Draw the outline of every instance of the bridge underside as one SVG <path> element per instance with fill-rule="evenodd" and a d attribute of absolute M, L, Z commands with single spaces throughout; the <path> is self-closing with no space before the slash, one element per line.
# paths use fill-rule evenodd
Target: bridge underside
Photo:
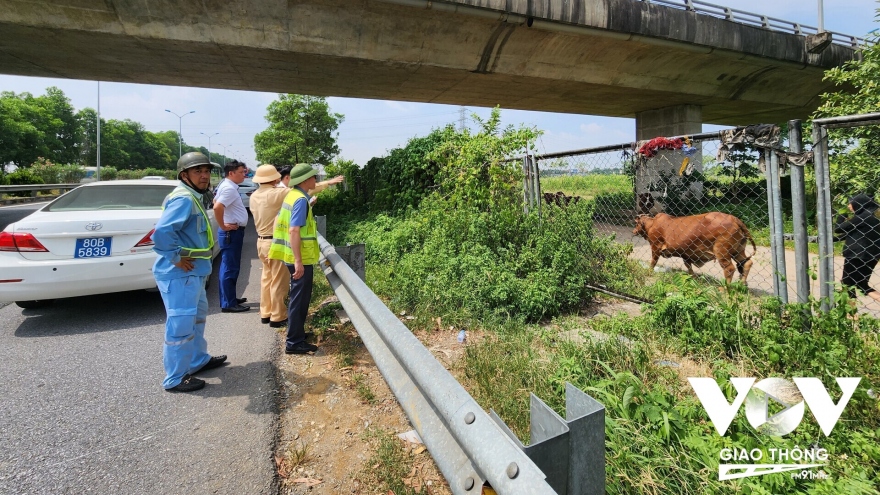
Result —
<path fill-rule="evenodd" d="M 829 56 L 819 65 L 778 60 L 665 40 L 657 42 L 594 29 L 563 30 L 532 27 L 474 15 L 427 10 L 377 1 L 324 0 L 320 1 L 161 2 L 161 10 L 128 0 L 71 0 L 53 3 L 0 0 L 0 73 L 34 76 L 382 99 L 626 117 L 654 109 L 680 105 L 700 105 L 704 123 L 737 124 L 804 118 L 818 106 L 818 95 L 834 87 L 821 79 L 829 60 L 851 56 L 851 50 Z M 768 42 L 803 44 L 803 37 L 767 32 Z"/>

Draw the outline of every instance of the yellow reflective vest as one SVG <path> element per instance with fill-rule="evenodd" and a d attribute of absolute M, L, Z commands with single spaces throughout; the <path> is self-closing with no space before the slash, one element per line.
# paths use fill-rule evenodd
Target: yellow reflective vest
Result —
<path fill-rule="evenodd" d="M 300 190 L 292 188 L 285 198 L 283 202 L 274 226 L 273 237 L 268 256 L 271 259 L 280 260 L 288 264 L 295 264 L 295 257 L 290 242 L 290 236 L 289 232 L 291 216 L 295 202 L 301 198 L 306 200 L 308 209 L 306 223 L 300 230 L 301 244 L 300 251 L 303 265 L 312 265 L 318 263 L 320 252 L 317 239 L 317 226 L 307 196 Z"/>

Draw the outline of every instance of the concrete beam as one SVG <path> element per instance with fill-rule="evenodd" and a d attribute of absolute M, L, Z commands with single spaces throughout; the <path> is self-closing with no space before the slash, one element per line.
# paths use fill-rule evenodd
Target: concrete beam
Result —
<path fill-rule="evenodd" d="M 835 88 L 821 79 L 825 70 L 855 56 L 852 51 L 834 44 L 819 55 L 807 53 L 803 37 L 767 31 L 651 4 L 626 0 L 463 0 L 444 2 L 317 0 L 229 0 L 224 2 L 107 0 L 0 0 L 0 73 L 24 75 L 397 100 L 628 117 L 663 107 L 694 105 L 701 107 L 705 123 L 742 124 L 807 117 L 819 104 L 818 95 Z"/>
<path fill-rule="evenodd" d="M 636 140 L 648 140 L 658 136 L 667 137 L 697 134 L 702 132 L 702 116 L 701 107 L 697 105 L 680 105 L 676 106 L 636 113 Z"/>

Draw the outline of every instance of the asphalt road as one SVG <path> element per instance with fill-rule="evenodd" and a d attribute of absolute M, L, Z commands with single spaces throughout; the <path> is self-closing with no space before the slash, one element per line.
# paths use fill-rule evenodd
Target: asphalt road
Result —
<path fill-rule="evenodd" d="M 4 206 L 0 207 L 0 232 L 8 225 L 19 220 L 32 213 L 46 204 L 46 202 L 39 203 L 27 203 L 19 205 Z"/>
<path fill-rule="evenodd" d="M 52 307 L 25 311 L 13 304 L 0 309 L 0 464 L 0 494 L 277 494 L 273 456 L 277 417 L 275 357 L 281 347 L 274 331 L 260 324 L 257 309 L 241 314 L 220 313 L 216 281 L 212 281 L 208 293 L 210 308 L 206 332 L 210 354 L 229 354 L 230 365 L 201 374 L 209 383 L 203 390 L 190 394 L 174 394 L 163 391 L 162 349 L 165 311 L 159 294 L 140 291 L 58 300 Z M 252 226 L 247 233 L 238 290 L 253 306 L 258 299 L 260 267 L 255 248 L 256 235 Z"/>

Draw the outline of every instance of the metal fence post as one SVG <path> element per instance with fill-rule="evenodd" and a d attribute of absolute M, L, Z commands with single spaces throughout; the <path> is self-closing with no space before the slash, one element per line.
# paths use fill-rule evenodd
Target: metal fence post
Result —
<path fill-rule="evenodd" d="M 814 122 L 812 133 L 815 171 L 817 191 L 817 218 L 819 249 L 819 274 L 821 309 L 827 312 L 833 305 L 833 289 L 834 285 L 833 268 L 833 244 L 831 216 L 830 174 L 828 164 L 827 128 Z"/>
<path fill-rule="evenodd" d="M 776 260 L 775 283 L 778 287 L 778 295 L 781 301 L 786 304 L 788 303 L 787 272 L 784 241 L 784 233 L 779 168 L 777 151 L 772 148 L 769 152 L 770 158 L 769 169 L 771 177 L 774 213 L 772 217 L 774 224 L 772 231 L 773 235 L 774 255 Z"/>
<path fill-rule="evenodd" d="M 543 199 L 541 194 L 540 177 L 540 171 L 539 171 L 537 158 L 533 156 L 530 156 L 530 160 L 532 165 L 533 179 L 533 188 L 532 190 L 535 197 L 536 207 L 537 207 L 538 217 L 541 218 L 542 214 L 542 205 Z"/>
<path fill-rule="evenodd" d="M 803 166 L 791 164 L 790 174 L 792 197 L 792 205 L 795 251 L 795 271 L 798 303 L 805 304 L 809 302 L 810 282 L 808 271 L 808 241 L 806 223 L 806 210 L 804 172 Z M 803 153 L 802 130 L 802 124 L 800 120 L 790 120 L 789 125 L 789 146 L 791 153 Z"/>
<path fill-rule="evenodd" d="M 779 273 L 778 260 L 776 249 L 777 240 L 776 231 L 776 223 L 775 218 L 776 214 L 775 201 L 775 197 L 773 185 L 773 175 L 770 156 L 773 152 L 769 149 L 763 149 L 765 168 L 765 175 L 767 188 L 768 210 L 770 234 L 771 254 L 771 263 L 773 278 L 773 288 L 775 297 L 781 297 L 781 294 L 778 273 Z"/>
<path fill-rule="evenodd" d="M 530 158 L 528 154 L 523 157 L 523 175 L 524 173 L 523 182 L 523 210 L 525 215 L 528 215 L 529 211 L 530 195 L 529 191 L 530 187 Z"/>

